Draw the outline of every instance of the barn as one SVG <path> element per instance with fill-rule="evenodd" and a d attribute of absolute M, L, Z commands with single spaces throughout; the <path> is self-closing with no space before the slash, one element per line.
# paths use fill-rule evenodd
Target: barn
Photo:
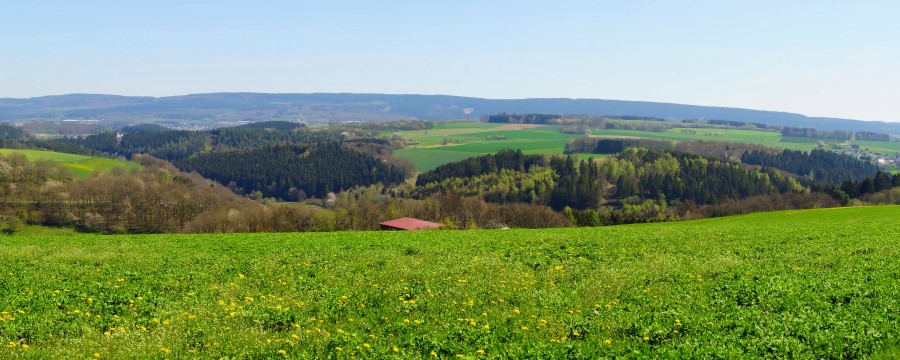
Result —
<path fill-rule="evenodd" d="M 382 230 L 419 230 L 439 228 L 443 224 L 412 218 L 405 217 L 379 223 Z"/>

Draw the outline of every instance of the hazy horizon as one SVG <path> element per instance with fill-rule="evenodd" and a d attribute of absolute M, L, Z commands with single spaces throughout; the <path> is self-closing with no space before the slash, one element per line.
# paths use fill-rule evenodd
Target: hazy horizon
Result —
<path fill-rule="evenodd" d="M 570 98 L 660 102 L 799 113 L 807 116 L 900 122 L 893 95 L 900 93 L 900 44 L 889 41 L 900 33 L 892 18 L 900 4 L 884 1 L 860 3 L 760 2 L 751 4 L 698 1 L 687 3 L 650 2 L 572 1 L 555 4 L 505 1 L 438 4 L 398 1 L 376 3 L 353 1 L 331 3 L 275 1 L 251 5 L 236 1 L 161 2 L 134 4 L 106 1 L 75 3 L 56 0 L 7 4 L 0 17 L 5 25 L 0 34 L 0 98 L 23 98 L 81 93 L 155 97 L 214 92 L 436 94 L 497 99 Z"/>

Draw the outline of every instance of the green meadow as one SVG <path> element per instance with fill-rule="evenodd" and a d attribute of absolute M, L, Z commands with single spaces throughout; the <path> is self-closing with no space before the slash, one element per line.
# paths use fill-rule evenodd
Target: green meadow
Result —
<path fill-rule="evenodd" d="M 57 162 L 70 170 L 72 174 L 79 178 L 84 178 L 99 170 L 110 170 L 116 167 L 119 167 L 125 170 L 140 168 L 140 164 L 126 161 L 81 155 L 39 150 L 0 149 L 0 154 L 7 155 L 14 153 L 19 153 L 24 155 L 29 161 L 50 160 Z"/>
<path fill-rule="evenodd" d="M 494 153 L 503 148 L 519 149 L 528 154 L 561 154 L 567 142 L 579 136 L 559 133 L 559 126 L 519 127 L 509 124 L 469 123 L 437 124 L 433 129 L 418 131 L 401 131 L 400 134 L 407 139 L 419 143 L 395 152 L 396 156 L 411 160 L 418 171 L 428 171 L 442 164 L 490 153 Z"/>
<path fill-rule="evenodd" d="M 173 358 L 556 358 L 892 358 L 900 348 L 900 227 L 894 226 L 900 207 L 886 206 L 763 213 L 695 221 L 607 227 L 527 230 L 301 233 L 284 234 L 0 236 L 0 358 Z"/>
<path fill-rule="evenodd" d="M 900 153 L 900 141 L 887 142 L 881 141 L 863 141 L 857 140 L 852 142 L 852 143 L 868 149 L 875 152 L 880 152 L 884 154 L 896 154 Z"/>

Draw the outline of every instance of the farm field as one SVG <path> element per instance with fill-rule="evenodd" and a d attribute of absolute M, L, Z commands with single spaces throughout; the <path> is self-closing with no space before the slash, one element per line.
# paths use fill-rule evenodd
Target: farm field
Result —
<path fill-rule="evenodd" d="M 900 350 L 900 228 L 892 225 L 900 214 L 898 205 L 768 213 L 684 222 L 570 229 L 272 234 L 0 237 L 0 358 L 349 358 L 467 357 L 472 358 L 743 358 L 752 357 L 827 358 L 892 357 Z"/>
<path fill-rule="evenodd" d="M 52 160 L 66 167 L 78 178 L 84 178 L 98 170 L 109 170 L 117 166 L 127 170 L 141 167 L 139 164 L 131 162 L 112 159 L 94 157 L 82 155 L 63 153 L 50 151 L 38 150 L 0 149 L 0 154 L 7 155 L 14 153 L 20 153 L 26 156 L 29 161 L 46 160 Z"/>
<path fill-rule="evenodd" d="M 418 144 L 395 152 L 396 156 L 410 160 L 418 171 L 427 171 L 443 164 L 490 153 L 494 153 L 503 148 L 521 149 L 524 153 L 535 154 L 561 154 L 567 142 L 580 136 L 571 134 L 563 134 L 559 132 L 559 126 L 547 125 L 527 125 L 459 122 L 461 123 L 440 123 L 430 130 L 399 131 L 400 135 L 409 140 L 417 141 Z M 816 148 L 820 139 L 806 138 L 783 137 L 779 132 L 752 130 L 713 128 L 674 128 L 663 132 L 593 129 L 590 135 L 598 137 L 629 137 L 681 141 L 712 141 L 750 143 L 778 148 L 809 151 Z M 854 141 L 853 143 L 874 151 L 890 154 L 900 152 L 900 142 Z M 489 137 L 504 138 L 501 140 L 489 140 Z M 598 158 L 603 156 L 593 156 L 581 155 L 587 157 Z"/>
<path fill-rule="evenodd" d="M 900 142 L 894 141 L 895 142 L 873 141 L 865 141 L 857 140 L 852 142 L 852 143 L 868 149 L 875 152 L 880 152 L 884 154 L 896 154 L 900 153 Z"/>
<path fill-rule="evenodd" d="M 395 152 L 396 156 L 410 160 L 418 171 L 428 171 L 442 164 L 490 153 L 494 153 L 503 148 L 521 149 L 526 154 L 561 154 L 568 140 L 579 137 L 576 135 L 559 133 L 559 126 L 539 126 L 535 127 L 509 124 L 471 123 L 450 123 L 436 125 L 433 129 L 417 131 L 399 131 L 404 138 L 419 142 L 419 144 Z M 501 140 L 489 140 L 488 137 L 505 138 Z M 444 144 L 446 138 L 448 143 Z"/>

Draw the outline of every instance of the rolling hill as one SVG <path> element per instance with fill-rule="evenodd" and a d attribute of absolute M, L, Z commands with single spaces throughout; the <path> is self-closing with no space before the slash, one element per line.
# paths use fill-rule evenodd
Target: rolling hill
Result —
<path fill-rule="evenodd" d="M 591 99 L 538 98 L 505 100 L 439 95 L 350 94 L 342 93 L 280 94 L 247 93 L 213 93 L 166 97 L 135 97 L 79 94 L 22 99 L 0 99 L 0 121 L 80 119 L 100 119 L 113 123 L 145 122 L 149 120 L 197 123 L 203 122 L 286 120 L 314 121 L 349 120 L 357 121 L 411 119 L 436 120 L 463 119 L 501 113 L 535 113 L 657 117 L 671 119 L 714 119 L 753 122 L 779 126 L 812 127 L 823 130 L 867 131 L 899 135 L 900 123 L 895 123 L 805 116 L 793 113 L 651 102 Z"/>

